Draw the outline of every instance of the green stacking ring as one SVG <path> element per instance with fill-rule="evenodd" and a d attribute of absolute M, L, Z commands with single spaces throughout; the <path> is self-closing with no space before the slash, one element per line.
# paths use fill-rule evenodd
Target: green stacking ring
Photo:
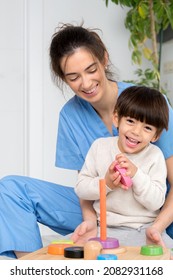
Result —
<path fill-rule="evenodd" d="M 145 245 L 147 246 L 142 246 L 140 252 L 141 255 L 152 256 L 153 256 L 163 255 L 163 248 L 161 246 L 155 245 Z"/>

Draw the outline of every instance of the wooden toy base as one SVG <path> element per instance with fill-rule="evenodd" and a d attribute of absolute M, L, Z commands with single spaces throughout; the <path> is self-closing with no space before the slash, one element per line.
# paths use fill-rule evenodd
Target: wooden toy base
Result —
<path fill-rule="evenodd" d="M 121 247 L 125 249 L 123 249 L 119 251 L 113 250 L 110 252 L 108 248 L 106 251 L 104 249 L 104 253 L 114 253 L 115 254 L 118 256 L 118 260 L 170 260 L 170 251 L 171 250 L 167 249 L 162 250 L 164 251 L 163 255 L 155 256 L 145 256 L 140 254 L 140 247 L 128 247 L 124 246 L 126 247 Z M 23 257 L 18 260 L 76 260 L 74 259 L 65 258 L 63 255 L 52 255 L 47 253 L 48 249 L 48 247 L 45 247 L 41 249 L 31 253 L 29 253 Z M 83 259 L 77 259 L 80 260 L 85 260 Z"/>

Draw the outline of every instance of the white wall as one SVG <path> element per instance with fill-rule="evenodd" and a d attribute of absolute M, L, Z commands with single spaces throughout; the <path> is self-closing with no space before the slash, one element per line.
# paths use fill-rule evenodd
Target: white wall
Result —
<path fill-rule="evenodd" d="M 161 73 L 161 83 L 163 87 L 166 91 L 166 93 L 170 101 L 172 106 L 173 106 L 173 39 L 169 41 L 168 41 L 163 44 L 162 54 Z"/>
<path fill-rule="evenodd" d="M 17 0 L 11 1 L 9 0 L 0 1 L 0 7 L 0 133 L 0 177 L 12 173 L 17 173 L 21 174 L 25 173 L 25 165 L 26 151 L 25 147 L 26 141 L 24 131 L 25 119 L 25 103 L 26 93 L 24 85 L 25 76 L 24 75 L 25 62 L 24 45 L 24 41 L 23 37 L 24 31 L 24 17 L 23 0 Z"/>
<path fill-rule="evenodd" d="M 101 29 L 100 35 L 104 41 L 109 51 L 111 60 L 116 67 L 121 79 L 133 79 L 135 67 L 131 63 L 131 53 L 128 47 L 129 32 L 124 28 L 124 21 L 127 10 L 115 5 L 110 1 L 108 8 L 103 0 L 66 0 L 62 1 L 58 0 L 0 0 L 0 32 L 1 36 L 0 45 L 0 95 L 1 99 L 0 106 L 0 126 L 1 130 L 0 161 L 0 177 L 9 174 L 22 174 L 40 178 L 68 185 L 74 185 L 76 178 L 76 173 L 72 171 L 67 171 L 60 169 L 54 167 L 57 126 L 58 120 L 58 115 L 61 108 L 66 101 L 63 95 L 60 91 L 53 83 L 50 76 L 49 61 L 49 47 L 52 35 L 59 22 L 80 23 L 84 20 L 84 26 Z M 164 43 L 162 58 L 162 79 L 163 83 L 167 88 L 170 99 L 173 103 L 173 87 L 172 78 L 173 72 L 165 70 L 168 62 L 173 61 L 172 42 Z M 69 98 L 72 95 L 68 92 L 65 97 Z"/>

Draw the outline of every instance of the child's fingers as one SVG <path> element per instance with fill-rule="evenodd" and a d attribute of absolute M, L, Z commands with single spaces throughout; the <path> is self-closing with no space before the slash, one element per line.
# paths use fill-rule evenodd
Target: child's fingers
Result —
<path fill-rule="evenodd" d="M 115 160 L 114 163 L 113 161 L 109 168 L 111 170 L 109 171 L 114 171 L 114 168 L 116 164 Z"/>
<path fill-rule="evenodd" d="M 121 183 L 120 188 L 121 188 L 125 190 L 128 190 L 129 188 L 129 187 L 122 184 Z"/>

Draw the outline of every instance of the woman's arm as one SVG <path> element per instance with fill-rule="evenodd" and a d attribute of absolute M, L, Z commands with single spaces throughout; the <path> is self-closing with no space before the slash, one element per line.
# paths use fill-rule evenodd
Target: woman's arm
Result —
<path fill-rule="evenodd" d="M 170 185 L 170 189 L 163 207 L 160 212 L 154 223 L 155 227 L 161 232 L 167 228 L 173 221 L 173 156 L 169 158 L 166 161 L 168 176 L 168 181 Z"/>
<path fill-rule="evenodd" d="M 164 244 L 161 237 L 161 233 L 173 222 L 173 156 L 172 156 L 166 160 L 167 169 L 168 175 L 168 181 L 170 185 L 170 189 L 163 207 L 162 208 L 158 216 L 151 227 L 147 229 L 146 234 L 148 243 L 155 243 L 164 246 Z"/>
<path fill-rule="evenodd" d="M 93 201 L 89 201 L 80 199 L 80 203 L 84 221 L 77 227 L 71 237 L 71 238 L 75 243 L 82 244 L 89 240 L 90 238 L 98 236 L 97 235 L 97 219 L 95 211 L 93 207 Z"/>
<path fill-rule="evenodd" d="M 89 201 L 80 199 L 80 204 L 82 209 L 83 219 L 84 221 L 88 220 L 92 220 L 93 222 L 97 224 L 97 220 L 96 213 L 93 207 L 93 201 Z"/>

